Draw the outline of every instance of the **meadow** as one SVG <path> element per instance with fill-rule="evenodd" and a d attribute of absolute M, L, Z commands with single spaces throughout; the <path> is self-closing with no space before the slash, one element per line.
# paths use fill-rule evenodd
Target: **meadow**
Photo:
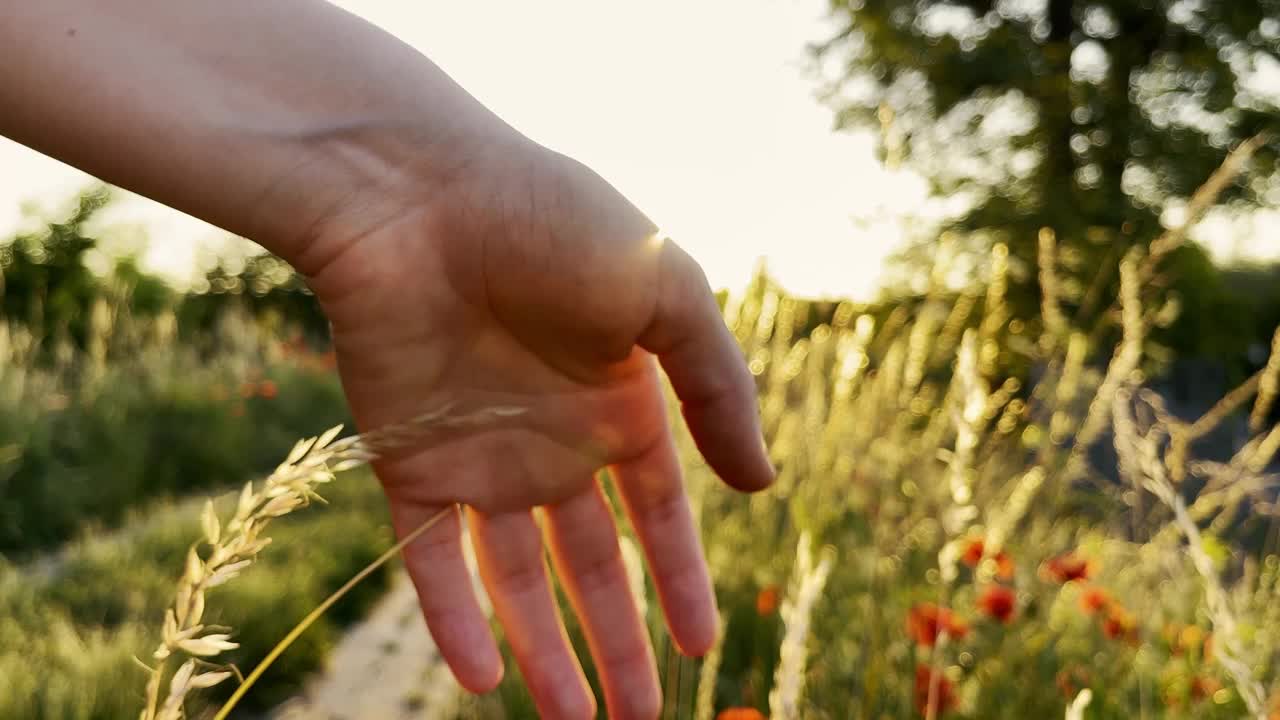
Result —
<path fill-rule="evenodd" d="M 722 488 L 682 435 L 682 454 L 725 622 L 720 644 L 703 660 L 680 659 L 667 643 L 652 589 L 639 581 L 668 699 L 664 717 L 730 720 L 814 718 L 1280 718 L 1276 692 L 1280 566 L 1272 469 L 1280 441 L 1274 405 L 1280 384 L 1280 334 L 1263 365 L 1204 413 L 1185 415 L 1158 382 L 1169 358 L 1160 348 L 1159 331 L 1176 320 L 1158 283 L 1161 249 L 1124 258 L 1113 324 L 1092 335 L 1072 328 L 1054 291 L 1059 252 L 1048 232 L 1042 236 L 1041 311 L 1035 324 L 1012 318 L 1005 298 L 1009 258 L 997 245 L 986 284 L 957 292 L 941 282 L 913 301 L 875 308 L 794 298 L 760 274 L 746 292 L 725 299 L 724 313 L 757 379 L 767 440 L 781 477 L 775 489 L 748 498 Z M 136 718 L 145 703 L 147 672 L 133 658 L 152 664 L 166 608 L 175 607 L 175 582 L 192 577 L 189 550 L 197 548 L 197 574 L 215 571 L 209 539 L 230 526 L 240 484 L 270 474 L 299 436 L 314 435 L 345 415 L 329 358 L 250 317 L 228 312 L 203 349 L 175 341 L 173 318 L 134 319 L 105 307 L 96 341 L 37 360 L 36 340 L 9 326 L 0 365 L 0 462 L 7 561 L 0 565 L 0 718 Z M 206 654 L 208 673 L 227 662 L 246 673 L 303 616 L 392 543 L 379 492 L 367 471 L 354 468 L 319 489 L 327 504 L 289 505 L 264 533 L 272 540 L 239 575 L 201 596 L 202 617 L 238 647 Z M 256 717 L 292 695 L 385 586 L 384 570 L 360 585 L 289 649 L 246 698 L 242 717 Z M 458 698 L 454 717 L 535 717 L 513 662 L 505 680 L 488 698 Z M 206 718 L 237 682 L 229 676 L 210 689 L 192 688 L 181 715 Z M 211 532 L 203 499 L 210 493 L 221 524 Z M 586 659 L 582 635 L 566 612 L 570 634 Z"/>

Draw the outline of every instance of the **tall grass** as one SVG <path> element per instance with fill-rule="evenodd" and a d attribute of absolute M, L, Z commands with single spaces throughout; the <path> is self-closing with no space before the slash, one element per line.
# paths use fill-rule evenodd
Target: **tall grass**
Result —
<path fill-rule="evenodd" d="M 0 553 L 14 558 L 27 557 L 71 539 L 88 522 L 107 528 L 120 524 L 130 509 L 151 499 L 237 485 L 270 469 L 297 438 L 298 430 L 320 415 L 342 421 L 346 408 L 338 382 L 325 357 L 293 347 L 254 325 L 242 312 L 226 312 L 205 349 L 178 341 L 172 315 L 142 321 L 114 315 L 103 300 L 86 351 L 52 338 L 35 337 L 23 325 L 0 323 L 0 494 Z"/>
<path fill-rule="evenodd" d="M 746 497 L 723 490 L 682 430 L 677 437 L 726 624 L 714 652 L 704 662 L 677 659 L 655 612 L 645 614 L 659 650 L 669 717 L 784 718 L 1279 718 L 1277 675 L 1280 658 L 1280 533 L 1273 468 L 1280 428 L 1267 425 L 1280 382 L 1280 333 L 1265 367 L 1196 417 L 1177 417 L 1147 380 L 1161 371 L 1152 331 L 1171 305 L 1152 279 L 1185 236 L 1179 229 L 1122 259 L 1114 325 L 1088 334 L 1071 326 L 1057 287 L 1058 239 L 1047 229 L 1040 237 L 1041 321 L 1016 320 L 1005 305 L 1009 253 L 996 245 L 986 286 L 953 291 L 943 285 L 942 259 L 926 296 L 879 317 L 850 302 L 827 306 L 789 296 L 761 273 L 724 311 L 758 384 L 764 430 L 780 480 L 770 492 Z M 153 657 L 158 642 L 183 658 L 155 672 L 155 718 L 174 684 L 184 687 L 169 716 L 197 717 L 206 707 L 196 685 L 222 681 L 215 691 L 230 690 L 225 661 L 242 667 L 262 657 L 292 625 L 391 541 L 375 485 L 366 478 L 334 483 L 324 492 L 334 507 L 273 524 L 269 551 L 218 556 L 256 515 L 274 518 L 305 504 L 315 484 L 281 480 L 320 443 L 312 442 L 271 481 L 212 504 L 163 505 L 132 515 L 121 535 L 86 536 L 50 561 L 0 567 L 0 718 L 132 718 L 147 702 L 145 679 L 128 658 Z M 37 426 L 62 409 L 30 405 L 75 392 L 74 407 L 127 407 L 104 351 L 41 370 L 19 360 L 33 343 L 9 330 L 0 377 L 26 399 L 0 413 Z M 337 627 L 323 622 L 306 634 L 249 698 L 264 707 L 283 698 L 321 654 Z M 532 717 L 532 705 L 508 656 L 508 677 L 493 697 L 463 703 L 459 717 Z M 167 351 L 159 341 L 142 357 L 157 377 L 200 375 L 207 361 Z M 32 435 L 0 443 L 0 474 L 41 446 Z M 1239 438 L 1229 452 L 1214 454 L 1210 432 L 1227 424 Z M 226 354 L 229 367 L 262 367 L 250 346 Z M 224 586 L 206 580 L 229 566 L 244 573 Z M 586 661 L 583 634 L 570 616 L 566 629 Z M 311 470 L 329 477 L 331 462 L 364 458 L 324 457 Z M 219 666 L 186 661 L 209 650 Z M 636 577 L 634 587 L 646 606 L 651 589 Z M 359 596 L 335 618 L 359 613 Z M 216 456 L 243 450 L 231 440 Z"/>
<path fill-rule="evenodd" d="M 1000 291 L 989 291 L 980 314 L 971 293 L 932 292 L 915 316 L 892 314 L 880 327 L 851 302 L 832 308 L 791 297 L 762 275 L 725 309 L 759 385 L 765 432 L 781 479 L 772 491 L 748 498 L 724 491 L 682 434 L 683 460 L 727 624 L 714 652 L 686 674 L 661 661 L 670 706 L 663 717 L 780 718 L 1200 718 L 1277 717 L 1277 590 L 1280 574 L 1274 476 L 1266 474 L 1280 445 L 1280 427 L 1250 426 L 1246 414 L 1275 361 L 1197 417 L 1175 418 L 1145 381 L 1161 369 L 1150 353 L 1152 312 L 1164 299 L 1141 281 L 1150 257 L 1135 253 L 1123 259 L 1117 329 L 1092 337 L 1053 322 L 1038 328 L 1008 320 Z M 1211 429 L 1227 424 L 1241 439 L 1228 457 L 1202 457 Z M 509 717 L 533 717 L 517 676 L 501 688 Z M 831 548 L 819 582 L 805 547 Z M 1041 260 L 1053 265 L 1055 249 L 1047 238 Z M 585 646 L 569 619 L 570 632 L 585 660 Z"/>
<path fill-rule="evenodd" d="M 173 597 L 175 568 L 181 568 L 193 538 L 200 537 L 203 500 L 176 504 L 165 502 L 133 513 L 124 531 L 78 539 L 54 560 L 25 566 L 0 565 L 0 717 L 39 720 L 101 720 L 136 717 L 144 702 L 145 676 L 133 658 L 149 658 L 159 639 L 159 622 Z M 251 668 L 298 619 L 393 540 L 380 488 L 371 476 L 359 472 L 325 493 L 333 507 L 281 520 L 272 530 L 272 547 L 253 571 L 212 592 L 206 623 L 252 630 L 235 635 L 240 647 L 224 658 L 238 667 Z M 379 574 L 328 614 L 272 670 L 256 689 L 251 707 L 261 710 L 290 697 L 306 674 L 316 669 L 344 625 L 358 618 L 385 586 L 385 574 Z M 192 697 L 187 709 L 193 717 L 227 693 Z M 220 497 L 216 506 L 228 512 L 236 505 L 234 492 Z"/>

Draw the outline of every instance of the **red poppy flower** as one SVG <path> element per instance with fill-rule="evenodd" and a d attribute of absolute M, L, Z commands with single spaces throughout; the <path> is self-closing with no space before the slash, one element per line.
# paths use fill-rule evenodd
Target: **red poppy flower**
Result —
<path fill-rule="evenodd" d="M 716 720 L 768 720 L 759 710 L 754 708 L 740 707 L 726 709 L 717 714 Z"/>
<path fill-rule="evenodd" d="M 1126 641 L 1131 644 L 1137 644 L 1137 622 L 1132 613 L 1114 603 L 1109 606 L 1106 617 L 1103 622 L 1102 628 L 1104 635 L 1110 639 Z"/>
<path fill-rule="evenodd" d="M 908 635 L 921 647 L 932 647 L 936 642 L 939 635 L 944 632 L 953 639 L 963 639 L 967 634 L 969 627 L 950 610 L 931 603 L 922 603 L 912 607 L 908 614 L 906 626 Z"/>
<path fill-rule="evenodd" d="M 979 597 L 977 603 L 979 610 L 994 619 L 1006 624 L 1010 622 L 1015 614 L 1016 604 L 1016 596 L 1013 590 L 1003 586 L 995 585 L 987 588 Z"/>
<path fill-rule="evenodd" d="M 1069 552 L 1050 559 L 1045 563 L 1045 570 L 1051 579 L 1063 584 L 1074 581 L 1088 579 L 1091 573 L 1090 565 L 1087 560 Z"/>
<path fill-rule="evenodd" d="M 1011 557 L 1005 551 L 999 551 L 994 558 L 997 567 L 996 574 L 999 578 L 1007 580 L 1012 579 L 1015 573 L 1015 566 Z"/>
<path fill-rule="evenodd" d="M 929 715 L 931 688 L 933 696 L 933 707 L 935 711 L 935 716 L 940 717 L 956 706 L 956 697 L 953 683 L 940 672 L 936 672 L 924 665 L 917 665 L 915 684 L 915 698 L 918 711 L 925 716 Z"/>
<path fill-rule="evenodd" d="M 1097 587 L 1088 587 L 1081 594 L 1079 600 L 1082 610 L 1087 614 L 1092 615 L 1106 610 L 1111 605 L 1112 601 L 1111 597 L 1105 589 Z"/>
<path fill-rule="evenodd" d="M 773 584 L 762 589 L 758 594 L 756 600 L 756 610 L 761 617 L 770 615 L 776 611 L 779 605 L 779 588 Z"/>
<path fill-rule="evenodd" d="M 1215 693 L 1223 688 L 1222 683 L 1215 679 L 1210 677 L 1202 677 L 1198 676 L 1192 679 L 1190 691 L 1192 700 L 1203 700 L 1212 697 Z"/>
<path fill-rule="evenodd" d="M 985 543 L 983 538 L 979 537 L 970 539 L 966 544 L 961 557 L 962 562 L 969 567 L 976 567 L 984 555 L 985 551 Z"/>
<path fill-rule="evenodd" d="M 969 540 L 966 545 L 961 556 L 961 561 L 971 568 L 976 568 L 983 558 L 986 550 L 984 538 L 977 537 Z M 996 563 L 996 573 L 999 578 L 1008 580 L 1013 577 L 1015 569 L 1012 558 L 1005 551 L 1001 550 L 989 557 Z"/>
<path fill-rule="evenodd" d="M 1055 681 L 1064 698 L 1068 700 L 1074 699 L 1082 688 L 1089 686 L 1091 681 L 1090 674 L 1082 666 L 1074 665 L 1057 673 Z"/>

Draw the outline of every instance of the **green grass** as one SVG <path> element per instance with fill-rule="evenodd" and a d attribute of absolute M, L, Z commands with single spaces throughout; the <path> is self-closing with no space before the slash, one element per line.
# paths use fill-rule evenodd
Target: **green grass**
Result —
<path fill-rule="evenodd" d="M 131 508 L 156 498 L 176 498 L 197 491 L 222 489 L 270 470 L 317 417 L 337 423 L 347 416 L 341 390 L 333 371 L 279 355 L 274 342 L 252 330 L 239 330 L 240 340 L 210 357 L 174 344 L 138 341 L 103 365 L 79 355 L 60 368 L 0 361 L 0 535 L 0 554 L 16 561 L 69 540 L 88 525 L 106 529 L 118 525 Z"/>
<path fill-rule="evenodd" d="M 63 551 L 58 560 L 27 567 L 0 568 L 0 717 L 39 720 L 99 720 L 137 717 L 146 676 L 130 657 L 148 658 L 157 643 L 162 612 L 172 595 L 189 544 L 199 536 L 199 502 L 176 505 L 164 503 L 135 514 L 119 534 L 82 539 Z M 325 494 L 333 505 L 313 507 L 277 521 L 271 528 L 272 544 L 242 577 L 210 592 L 208 622 L 232 627 L 242 647 L 226 657 L 247 672 L 299 619 L 393 542 L 381 492 L 368 472 L 344 474 Z M 295 692 L 303 676 L 317 667 L 345 624 L 357 619 L 385 587 L 386 573 L 380 573 L 338 605 L 283 656 L 250 695 L 246 708 L 266 708 Z M 198 703 L 188 708 L 198 717 Z"/>

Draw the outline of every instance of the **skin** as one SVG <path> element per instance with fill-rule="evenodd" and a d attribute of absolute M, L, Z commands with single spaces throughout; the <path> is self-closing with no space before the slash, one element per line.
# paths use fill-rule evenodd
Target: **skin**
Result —
<path fill-rule="evenodd" d="M 717 624 L 714 596 L 683 485 L 664 402 L 663 371 L 680 399 L 683 416 L 708 464 L 731 486 L 747 492 L 767 487 L 774 478 L 760 438 L 753 383 L 698 265 L 610 185 L 586 167 L 520 136 L 457 86 L 427 59 L 380 30 L 327 4 L 310 0 L 175 2 L 171 0 L 0 0 L 0 45 L 9 49 L 0 83 L 0 133 L 119 184 L 258 241 L 305 273 L 330 319 L 344 390 L 361 429 L 382 427 L 447 404 L 459 411 L 515 406 L 524 412 L 503 422 L 457 431 L 383 458 L 375 466 L 400 535 L 448 507 L 448 517 L 407 548 L 404 556 L 433 636 L 461 685 L 474 692 L 488 691 L 502 679 L 501 659 L 462 558 L 462 531 L 470 532 L 486 592 L 543 717 L 591 718 L 597 707 L 568 642 L 548 582 L 547 554 L 587 634 L 611 718 L 656 718 L 662 705 L 652 648 L 631 596 L 600 474 L 606 468 L 645 551 L 671 634 L 682 651 L 698 656 L 712 645 Z"/>

